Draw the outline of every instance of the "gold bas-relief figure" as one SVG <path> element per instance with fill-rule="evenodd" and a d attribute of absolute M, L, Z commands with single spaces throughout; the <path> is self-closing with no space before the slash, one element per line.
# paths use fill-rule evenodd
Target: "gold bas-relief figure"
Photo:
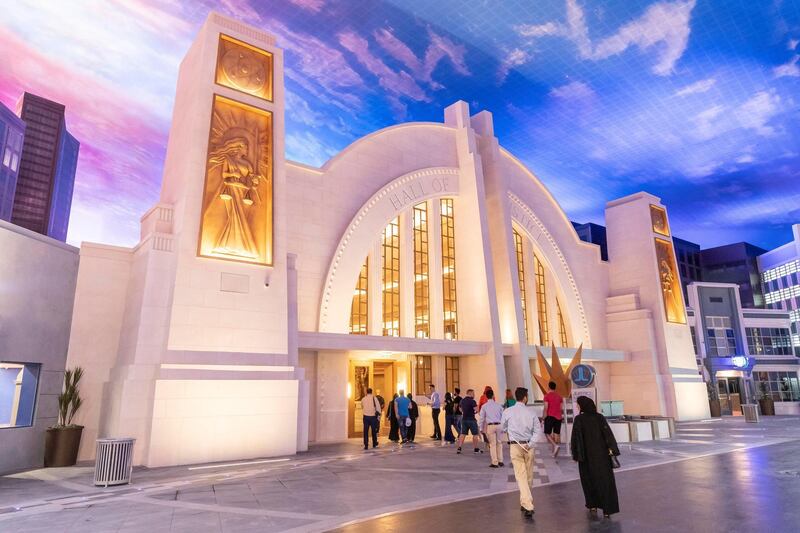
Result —
<path fill-rule="evenodd" d="M 650 205 L 650 210 L 652 226 L 652 230 L 656 233 L 669 237 L 670 233 L 666 211 L 666 210 L 661 207 L 654 205 Z"/>
<path fill-rule="evenodd" d="M 670 322 L 686 324 L 686 319 L 682 292 L 679 278 L 676 271 L 674 254 L 672 243 L 664 239 L 656 238 L 655 243 L 660 282 L 667 320 Z"/>
<path fill-rule="evenodd" d="M 273 57 L 270 53 L 232 38 L 225 35 L 220 35 L 215 81 L 217 84 L 271 101 L 273 97 L 272 92 L 272 71 Z"/>
<path fill-rule="evenodd" d="M 199 249 L 199 255 L 269 265 L 272 261 L 272 118 L 271 113 L 216 95 L 214 99 L 208 152 Z"/>

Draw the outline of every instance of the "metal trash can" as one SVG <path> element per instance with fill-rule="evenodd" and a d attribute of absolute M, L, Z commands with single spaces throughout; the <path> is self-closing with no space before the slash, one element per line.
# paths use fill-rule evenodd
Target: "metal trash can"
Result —
<path fill-rule="evenodd" d="M 130 483 L 133 464 L 133 449 L 136 438 L 106 438 L 96 440 L 96 455 L 94 485 L 99 486 L 119 485 Z"/>
<path fill-rule="evenodd" d="M 757 404 L 742 404 L 741 406 L 746 422 L 751 423 L 759 423 L 759 413 Z"/>

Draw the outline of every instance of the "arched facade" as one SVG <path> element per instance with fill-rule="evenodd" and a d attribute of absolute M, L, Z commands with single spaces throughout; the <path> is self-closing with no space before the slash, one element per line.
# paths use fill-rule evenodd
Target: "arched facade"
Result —
<path fill-rule="evenodd" d="M 659 199 L 642 192 L 606 204 L 609 261 L 601 261 L 599 247 L 581 241 L 557 201 L 529 169 L 499 145 L 488 111 L 471 115 L 467 104 L 459 101 L 445 109 L 443 123 L 411 123 L 389 127 L 357 140 L 319 169 L 285 160 L 283 56 L 272 35 L 212 13 L 181 64 L 174 116 L 179 117 L 171 129 L 160 202 L 142 217 L 142 241 L 134 248 L 91 246 L 82 251 L 76 293 L 98 297 L 76 298 L 68 365 L 88 368 L 83 388 L 89 404 L 102 406 L 79 419 L 89 433 L 137 438 L 135 463 L 158 466 L 287 454 L 306 449 L 309 442 L 338 441 L 361 433 L 360 397 L 369 386 L 388 400 L 399 390 L 416 395 L 422 409 L 418 434 L 433 430 L 427 399 L 431 384 L 438 390 L 533 387 L 531 375 L 536 345 L 555 344 L 566 361 L 582 343 L 584 361 L 596 366 L 595 393 L 599 400 L 623 400 L 627 412 L 695 419 L 708 414 L 704 385 L 697 373 L 688 325 L 675 318 L 676 294 L 670 244 L 663 229 L 667 214 Z M 258 243 L 270 247 L 270 262 L 235 261 L 198 254 L 209 157 L 209 126 L 218 97 L 237 108 L 231 128 L 250 128 L 247 116 L 270 116 L 252 138 L 271 141 L 270 196 L 255 208 L 272 232 Z M 271 101 L 213 81 L 221 39 L 232 39 L 273 56 Z M 208 407 L 223 390 L 234 421 Z M 209 228 L 225 224 L 210 211 Z M 79 458 L 90 459 L 94 452 L 87 444 Z M 358 304 L 358 325 L 353 327 L 354 301 Z M 660 226 L 651 216 L 660 212 Z"/>

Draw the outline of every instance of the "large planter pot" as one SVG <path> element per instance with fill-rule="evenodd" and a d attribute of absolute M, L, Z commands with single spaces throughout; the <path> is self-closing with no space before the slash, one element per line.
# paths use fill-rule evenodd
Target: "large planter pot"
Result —
<path fill-rule="evenodd" d="M 763 399 L 759 399 L 758 401 L 760 408 L 762 416 L 774 416 L 775 414 L 774 405 L 774 401 L 770 398 Z"/>
<path fill-rule="evenodd" d="M 721 417 L 721 405 L 719 400 L 709 400 L 710 413 L 712 417 Z"/>
<path fill-rule="evenodd" d="M 83 426 L 70 426 L 72 427 L 48 428 L 46 435 L 44 465 L 46 467 L 57 467 L 72 466 L 76 464 Z"/>

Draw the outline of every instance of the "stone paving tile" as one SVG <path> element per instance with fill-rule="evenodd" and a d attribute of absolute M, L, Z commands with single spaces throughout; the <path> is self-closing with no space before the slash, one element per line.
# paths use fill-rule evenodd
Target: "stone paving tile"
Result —
<path fill-rule="evenodd" d="M 115 489 L 97 489 L 91 486 L 91 471 L 85 468 L 39 471 L 15 477 L 0 477 L 0 500 L 9 504 L 63 498 L 76 495 L 104 496 L 88 506 L 69 508 L 53 513 L 42 513 L 34 507 L 17 516 L 0 514 L 0 530 L 17 532 L 112 531 L 156 533 L 178 531 L 201 533 L 208 531 L 232 532 L 301 530 L 310 528 L 325 516 L 339 517 L 324 523 L 338 523 L 352 516 L 383 512 L 387 509 L 414 508 L 422 503 L 465 493 L 496 492 L 515 488 L 512 470 L 499 471 L 488 468 L 488 454 L 473 455 L 468 447 L 463 455 L 457 455 L 454 448 L 426 442 L 412 449 L 384 445 L 375 452 L 360 453 L 357 441 L 346 444 L 316 447 L 286 463 L 271 463 L 192 471 L 185 467 L 135 470 L 133 486 Z M 723 422 L 678 424 L 678 440 L 623 445 L 623 468 L 634 468 L 735 448 L 740 443 L 748 446 L 800 438 L 800 418 L 776 418 L 757 426 L 745 425 L 743 421 L 727 419 Z M 559 460 L 552 459 L 543 445 L 536 455 L 536 485 L 577 479 L 577 468 L 564 452 Z M 37 475 L 64 476 L 66 487 L 36 479 Z M 174 487 L 166 486 L 180 480 L 192 480 L 191 484 Z M 132 492 L 132 488 L 145 488 L 143 492 Z M 298 513 L 293 518 L 279 513 Z M 505 449 L 506 464 L 511 466 Z"/>

